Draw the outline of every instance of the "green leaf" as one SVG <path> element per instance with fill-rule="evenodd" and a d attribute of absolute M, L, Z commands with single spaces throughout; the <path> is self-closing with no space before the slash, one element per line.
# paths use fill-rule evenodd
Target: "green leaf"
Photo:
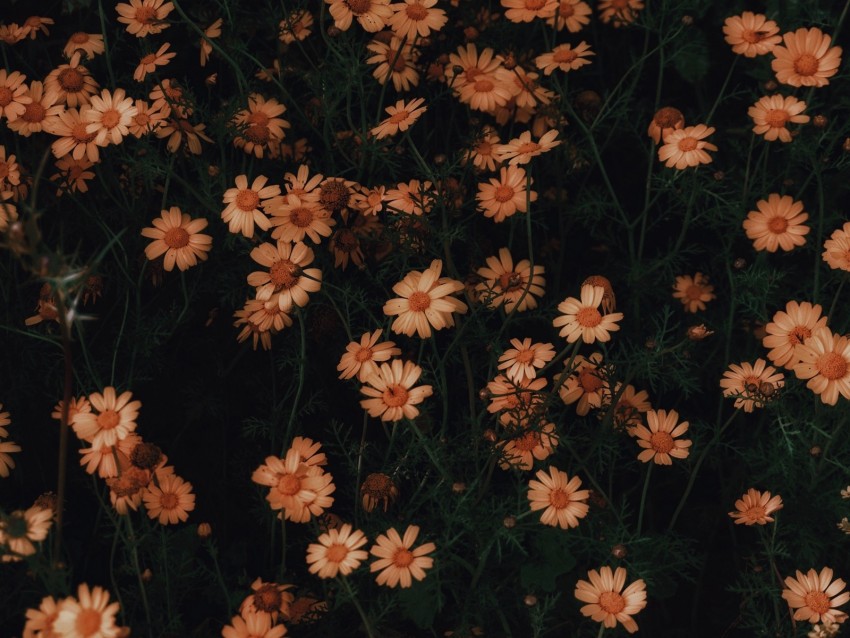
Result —
<path fill-rule="evenodd" d="M 696 84 L 702 81 L 708 72 L 710 61 L 709 52 L 705 36 L 701 31 L 688 31 L 688 39 L 682 48 L 678 50 L 673 58 L 673 64 L 678 73 L 689 83 Z"/>
<path fill-rule="evenodd" d="M 427 578 L 421 582 L 415 582 L 411 588 L 400 590 L 399 599 L 404 614 L 420 628 L 425 629 L 433 627 L 434 619 L 440 607 L 436 578 Z"/>
<path fill-rule="evenodd" d="M 552 529 L 543 531 L 534 540 L 535 551 L 530 554 L 546 559 L 539 562 L 530 562 L 523 565 L 520 573 L 521 583 L 525 588 L 550 592 L 555 590 L 557 577 L 573 569 L 576 563 L 575 559 L 569 549 L 568 531 Z"/>

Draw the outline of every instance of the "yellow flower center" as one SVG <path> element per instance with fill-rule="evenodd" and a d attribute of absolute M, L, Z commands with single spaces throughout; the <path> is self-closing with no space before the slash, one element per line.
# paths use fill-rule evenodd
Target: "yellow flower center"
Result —
<path fill-rule="evenodd" d="M 655 451 L 659 453 L 668 453 L 674 446 L 674 440 L 670 433 L 658 431 L 652 434 L 650 438 L 650 444 Z"/>
<path fill-rule="evenodd" d="M 407 404 L 409 394 L 406 388 L 397 384 L 392 384 L 383 393 L 382 397 L 385 404 L 390 407 L 399 407 Z"/>
<path fill-rule="evenodd" d="M 172 249 L 181 249 L 189 244 L 190 237 L 187 231 L 179 226 L 168 230 L 163 237 L 163 241 Z"/>
<path fill-rule="evenodd" d="M 795 60 L 793 64 L 794 69 L 797 74 L 803 76 L 813 76 L 819 69 L 818 59 L 814 56 L 808 53 L 804 53 Z"/>
<path fill-rule="evenodd" d="M 598 605 L 607 613 L 612 614 L 618 614 L 625 608 L 626 602 L 622 595 L 616 592 L 610 591 L 612 592 L 601 592 Z"/>
<path fill-rule="evenodd" d="M 767 226 L 769 231 L 775 234 L 781 234 L 785 232 L 788 226 L 788 221 L 784 217 L 778 216 L 774 216 L 767 222 Z"/>
<path fill-rule="evenodd" d="M 481 93 L 486 93 L 490 92 L 495 88 L 495 84 L 490 80 L 486 78 L 484 78 L 475 81 L 474 86 L 475 91 Z"/>
<path fill-rule="evenodd" d="M 601 323 L 602 317 L 598 310 L 592 307 L 582 307 L 576 314 L 576 321 L 583 327 L 596 327 Z"/>
<path fill-rule="evenodd" d="M 288 496 L 292 496 L 296 494 L 300 491 L 301 483 L 300 479 L 296 476 L 292 474 L 287 474 L 280 477 L 277 484 L 277 490 L 282 494 Z"/>
<path fill-rule="evenodd" d="M 804 597 L 804 600 L 807 607 L 817 614 L 823 614 L 829 611 L 831 606 L 829 597 L 823 592 L 819 591 L 808 592 Z"/>
<path fill-rule="evenodd" d="M 173 493 L 163 493 L 160 499 L 160 503 L 163 509 L 168 510 L 175 509 L 178 505 L 179 501 L 177 495 Z"/>
<path fill-rule="evenodd" d="M 19 117 L 26 122 L 33 123 L 41 122 L 45 117 L 45 109 L 40 102 L 34 101 L 29 104 L 25 105 L 25 112 Z"/>
<path fill-rule="evenodd" d="M 495 189 L 494 196 L 495 200 L 500 203 L 504 203 L 510 200 L 514 197 L 515 192 L 513 188 L 509 186 L 505 185 L 500 185 Z"/>
<path fill-rule="evenodd" d="M 101 613 L 94 609 L 83 609 L 77 616 L 74 627 L 78 634 L 85 638 L 98 634 L 101 627 Z"/>
<path fill-rule="evenodd" d="M 119 424 L 120 420 L 118 413 L 113 410 L 109 409 L 98 415 L 97 420 L 98 426 L 103 430 L 111 430 Z"/>
<path fill-rule="evenodd" d="M 415 291 L 408 297 L 409 307 L 412 312 L 422 312 L 428 308 L 431 304 L 431 298 L 427 293 L 419 291 Z"/>
<path fill-rule="evenodd" d="M 373 352 L 371 348 L 361 348 L 355 355 L 356 360 L 361 363 L 372 360 Z"/>
<path fill-rule="evenodd" d="M 297 284 L 301 274 L 301 269 L 298 265 L 287 259 L 284 259 L 273 263 L 270 269 L 270 278 L 276 292 L 278 292 L 283 289 L 288 289 L 293 287 Z"/>
<path fill-rule="evenodd" d="M 834 380 L 843 378 L 847 373 L 847 362 L 843 357 L 838 354 L 833 352 L 829 352 L 820 356 L 816 362 L 816 366 L 820 374 L 828 380 Z"/>
<path fill-rule="evenodd" d="M 340 563 L 346 558 L 349 550 L 345 544 L 332 544 L 327 550 L 326 557 L 329 562 Z"/>
<path fill-rule="evenodd" d="M 603 383 L 599 375 L 597 374 L 595 369 L 589 369 L 587 370 L 583 370 L 579 375 L 579 385 L 581 386 L 585 393 L 593 393 L 598 391 L 602 387 Z"/>
<path fill-rule="evenodd" d="M 0 86 L 0 107 L 4 107 L 11 103 L 13 94 L 10 88 L 4 86 Z"/>
<path fill-rule="evenodd" d="M 400 548 L 393 554 L 393 564 L 397 567 L 402 568 L 406 568 L 413 562 L 414 558 L 413 554 L 407 548 Z"/>
<path fill-rule="evenodd" d="M 786 110 L 779 109 L 770 109 L 765 116 L 765 120 L 768 125 L 773 128 L 783 128 L 790 118 Z"/>
<path fill-rule="evenodd" d="M 551 506 L 558 510 L 566 508 L 569 503 L 571 502 L 568 494 L 560 487 L 551 491 L 549 495 L 549 501 Z"/>
<path fill-rule="evenodd" d="M 412 20 L 417 21 L 421 21 L 425 19 L 428 15 L 428 10 L 421 3 L 417 2 L 412 4 L 407 5 L 405 10 L 408 17 Z"/>
<path fill-rule="evenodd" d="M 310 226 L 313 220 L 313 213 L 311 209 L 302 206 L 294 209 L 290 212 L 290 222 L 295 226 L 301 228 L 305 228 Z"/>
<path fill-rule="evenodd" d="M 557 63 L 570 63 L 578 57 L 578 53 L 572 49 L 559 49 L 553 53 L 553 61 Z"/>
<path fill-rule="evenodd" d="M 235 200 L 237 207 L 244 211 L 252 211 L 257 208 L 260 201 L 259 195 L 255 191 L 248 189 L 239 190 Z"/>
<path fill-rule="evenodd" d="M 84 77 L 82 73 L 76 69 L 70 67 L 62 70 L 57 76 L 57 80 L 62 90 L 69 93 L 75 93 L 81 91 L 84 85 Z"/>
<path fill-rule="evenodd" d="M 678 142 L 678 147 L 680 151 L 687 152 L 691 152 L 697 148 L 697 140 L 691 137 L 685 137 Z"/>

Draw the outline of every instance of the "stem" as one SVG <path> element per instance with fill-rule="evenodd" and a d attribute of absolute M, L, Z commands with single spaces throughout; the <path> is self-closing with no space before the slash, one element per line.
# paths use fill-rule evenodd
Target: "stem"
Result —
<path fill-rule="evenodd" d="M 68 314 L 64 297 L 64 290 L 58 289 L 56 296 L 57 310 L 59 315 L 64 367 L 63 396 L 61 415 L 58 466 L 58 475 L 56 517 L 56 532 L 54 536 L 54 561 L 58 563 L 61 559 L 61 554 L 63 535 L 64 506 L 66 483 L 68 447 L 68 423 L 73 380 L 73 369 L 70 337 L 70 327 L 68 323 Z"/>
<path fill-rule="evenodd" d="M 364 625 L 364 627 L 369 638 L 375 638 L 376 636 L 367 615 L 354 593 L 346 577 L 338 577 L 337 581 L 341 583 L 348 594 L 351 600 L 358 612 Z"/>
<path fill-rule="evenodd" d="M 446 471 L 433 451 L 427 440 L 416 424 L 412 420 L 408 420 L 411 430 L 413 430 L 427 454 L 436 468 L 445 480 L 450 483 L 452 482 L 450 474 Z"/>
<path fill-rule="evenodd" d="M 725 80 L 709 113 L 705 119 L 705 124 L 708 125 L 721 101 L 728 85 L 738 60 L 739 56 L 735 55 L 726 76 Z"/>
<path fill-rule="evenodd" d="M 647 497 L 649 483 L 653 468 L 655 464 L 654 462 L 650 462 L 646 473 L 643 487 L 640 502 L 637 527 L 637 536 L 640 536 L 642 528 L 643 519 L 645 511 L 646 495 Z"/>
<path fill-rule="evenodd" d="M 597 638 L 601 638 L 602 637 L 605 630 L 605 626 L 604 624 L 600 624 L 600 626 L 599 630 L 597 634 Z"/>
<path fill-rule="evenodd" d="M 306 328 L 304 324 L 303 311 L 299 308 L 296 313 L 298 319 L 300 331 L 300 350 L 298 364 L 298 383 L 295 396 L 293 400 L 287 426 L 286 434 L 281 452 L 281 456 L 285 456 L 286 450 L 291 440 L 292 429 L 298 409 L 298 405 L 304 384 L 306 355 Z"/>
<path fill-rule="evenodd" d="M 130 513 L 129 512 L 122 517 L 126 520 L 129 544 L 134 568 L 136 573 L 141 597 L 147 621 L 148 629 L 148 635 L 153 638 L 153 630 L 151 613 L 147 595 L 138 557 L 137 542 L 135 535 Z"/>

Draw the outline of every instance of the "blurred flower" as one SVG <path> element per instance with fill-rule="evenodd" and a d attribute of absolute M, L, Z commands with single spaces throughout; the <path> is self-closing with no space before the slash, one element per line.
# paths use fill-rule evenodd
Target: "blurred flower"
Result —
<path fill-rule="evenodd" d="M 819 28 L 814 27 L 810 29 L 802 28 L 783 34 L 784 45 L 776 45 L 772 51 L 774 57 L 771 66 L 778 82 L 796 87 L 822 87 L 829 84 L 829 78 L 836 74 L 841 63 L 842 48 L 837 46 L 830 47 L 831 37 L 823 33 Z"/>
<path fill-rule="evenodd" d="M 680 299 L 685 308 L 685 311 L 690 313 L 705 310 L 705 303 L 716 298 L 713 293 L 714 287 L 708 284 L 708 277 L 699 272 L 692 277 L 689 275 L 677 276 L 674 286 L 673 298 Z"/>
<path fill-rule="evenodd" d="M 774 522 L 774 518 L 769 515 L 783 508 L 783 502 L 779 495 L 771 496 L 769 490 L 763 493 L 751 487 L 742 497 L 735 502 L 736 511 L 728 513 L 734 519 L 735 524 L 743 524 L 749 526 L 756 524 L 765 525 L 769 522 Z"/>
<path fill-rule="evenodd" d="M 373 417 L 379 417 L 383 421 L 399 421 L 403 418 L 412 419 L 419 415 L 419 411 L 415 406 L 434 393 L 431 385 L 413 386 L 420 378 L 422 370 L 419 366 L 409 361 L 403 363 L 399 358 L 390 363 L 382 363 L 378 373 L 374 373 L 365 380 L 365 384 L 360 388 L 360 392 L 369 398 L 360 401 L 361 406 Z"/>
<path fill-rule="evenodd" d="M 173 270 L 175 263 L 180 271 L 184 271 L 201 261 L 205 261 L 212 244 L 212 237 L 198 232 L 207 227 L 208 222 L 205 218 L 193 219 L 186 213 L 182 213 L 179 207 L 173 206 L 168 210 L 162 210 L 160 217 L 153 220 L 153 227 L 146 227 L 141 230 L 141 235 L 154 240 L 145 249 L 146 258 L 152 260 L 164 255 L 164 270 L 169 271 Z"/>
<path fill-rule="evenodd" d="M 157 66 L 162 66 L 166 65 L 176 56 L 175 52 L 167 53 L 171 43 L 166 42 L 154 53 L 150 53 L 142 57 L 134 72 L 133 79 L 138 82 L 142 82 L 145 78 L 147 74 L 155 71 Z"/>
<path fill-rule="evenodd" d="M 812 335 L 801 344 L 795 346 L 795 356 L 800 360 L 792 367 L 798 379 L 807 379 L 807 387 L 820 397 L 824 404 L 836 405 L 839 394 L 846 399 L 850 399 L 850 339 L 846 336 L 834 334 L 826 327 L 821 327 L 812 331 Z"/>
<path fill-rule="evenodd" d="M 810 116 L 802 114 L 806 107 L 806 103 L 792 96 L 777 95 L 761 97 L 755 104 L 748 109 L 748 115 L 752 118 L 754 123 L 753 132 L 764 136 L 767 141 L 774 141 L 778 139 L 783 142 L 788 143 L 792 138 L 790 131 L 785 127 L 789 123 L 806 123 L 810 121 Z"/>
<path fill-rule="evenodd" d="M 12 185 L 16 185 L 20 183 L 20 170 L 14 154 L 7 155 L 6 147 L 0 144 L 0 188 Z"/>
<path fill-rule="evenodd" d="M 114 623 L 120 607 L 118 602 L 109 603 L 110 596 L 109 592 L 98 586 L 90 588 L 86 583 L 78 585 L 77 598 L 71 596 L 59 602 L 58 607 L 58 614 L 53 624 L 54 635 L 71 638 L 118 638 L 121 629 Z"/>
<path fill-rule="evenodd" d="M 829 238 L 824 243 L 824 251 L 822 255 L 824 261 L 833 269 L 838 269 L 850 271 L 850 222 L 846 222 L 841 228 L 834 231 Z"/>
<path fill-rule="evenodd" d="M 663 107 L 656 112 L 648 127 L 647 133 L 653 140 L 655 144 L 659 144 L 662 138 L 676 130 L 681 130 L 684 126 L 684 116 L 678 109 L 671 107 Z"/>
<path fill-rule="evenodd" d="M 597 8 L 600 14 L 600 20 L 605 24 L 611 24 L 615 27 L 620 27 L 631 23 L 635 21 L 638 15 L 638 11 L 644 8 L 644 4 L 642 0 L 601 0 Z"/>
<path fill-rule="evenodd" d="M 636 437 L 638 445 L 644 449 L 638 456 L 638 460 L 645 462 L 653 461 L 657 464 L 672 465 L 671 457 L 682 459 L 688 457 L 692 441 L 678 438 L 688 430 L 690 424 L 686 421 L 678 422 L 679 416 L 676 410 L 649 410 L 646 414 L 646 419 L 649 427 L 639 424 L 630 429 L 630 433 Z"/>
<path fill-rule="evenodd" d="M 405 131 L 417 121 L 428 108 L 421 105 L 425 102 L 423 98 L 417 98 L 406 103 L 402 100 L 397 101 L 395 105 L 387 107 L 385 110 L 390 116 L 382 121 L 379 125 L 373 128 L 370 132 L 376 139 L 380 139 L 397 134 L 400 131 Z"/>
<path fill-rule="evenodd" d="M 77 32 L 71 35 L 64 48 L 63 52 L 66 58 L 71 58 L 76 51 L 82 51 L 88 59 L 92 59 L 97 55 L 104 53 L 105 47 L 103 35 L 99 33 L 93 33 Z"/>
<path fill-rule="evenodd" d="M 665 162 L 665 167 L 680 170 L 712 162 L 712 158 L 706 151 L 718 151 L 717 146 L 702 140 L 715 132 L 715 128 L 700 124 L 696 126 L 679 129 L 675 129 L 664 135 L 664 145 L 658 149 L 659 160 Z"/>
<path fill-rule="evenodd" d="M 379 535 L 370 550 L 370 554 L 378 558 L 370 564 L 370 572 L 379 572 L 376 578 L 378 584 L 393 588 L 400 584 L 401 588 L 410 588 L 413 580 L 422 581 L 426 577 L 425 570 L 432 568 L 434 559 L 426 555 L 436 551 L 436 545 L 431 542 L 425 543 L 414 549 L 412 547 L 418 536 L 420 529 L 417 525 L 409 525 L 405 531 L 403 539 L 394 528 L 390 528 L 386 533 Z"/>
<path fill-rule="evenodd" d="M 346 576 L 359 566 L 362 561 L 368 559 L 368 553 L 360 548 L 369 541 L 361 530 L 352 530 L 351 524 L 344 524 L 340 530 L 333 529 L 319 536 L 318 542 L 308 545 L 306 561 L 309 566 L 309 572 L 315 574 L 320 578 L 333 578 L 340 574 Z"/>
<path fill-rule="evenodd" d="M 743 224 L 747 237 L 752 240 L 755 249 L 775 252 L 780 248 L 784 251 L 789 251 L 805 244 L 805 237 L 811 229 L 803 224 L 809 217 L 808 213 L 803 212 L 803 202 L 794 201 L 789 195 L 781 196 L 776 193 L 771 193 L 766 200 L 759 200 L 756 204 L 758 211 L 750 211 Z"/>
<path fill-rule="evenodd" d="M 288 632 L 284 624 L 279 624 L 273 627 L 273 622 L 270 615 L 264 613 L 245 611 L 241 615 L 232 617 L 230 625 L 225 625 L 222 629 L 222 638 L 280 638 Z"/>
<path fill-rule="evenodd" d="M 289 614 L 289 608 L 295 596 L 287 590 L 294 588 L 292 584 L 281 584 L 274 582 L 264 582 L 259 576 L 251 585 L 252 593 L 245 598 L 239 608 L 240 614 L 244 617 L 250 614 L 267 615 L 273 624 L 282 615 L 285 619 Z"/>
<path fill-rule="evenodd" d="M 590 22 L 590 17 L 592 10 L 588 4 L 582 0 L 559 0 L 557 8 L 554 15 L 546 21 L 547 25 L 554 27 L 557 31 L 561 31 L 566 27 L 570 33 L 574 33 L 578 32 Z"/>
<path fill-rule="evenodd" d="M 351 26 L 355 18 L 360 26 L 367 32 L 374 33 L 382 30 L 393 14 L 393 12 L 389 5 L 389 0 L 324 0 L 329 6 L 329 12 L 334 20 L 334 25 L 342 31 L 348 30 Z"/>
<path fill-rule="evenodd" d="M 302 41 L 312 33 L 311 28 L 314 22 L 312 14 L 308 11 L 304 9 L 297 9 L 290 12 L 287 18 L 279 22 L 279 40 L 286 44 L 290 44 L 296 41 Z"/>
<path fill-rule="evenodd" d="M 56 23 L 52 18 L 40 16 L 29 16 L 24 22 L 21 28 L 24 32 L 24 37 L 28 37 L 34 41 L 40 32 L 45 35 L 49 35 L 48 25 L 52 25 Z"/>
<path fill-rule="evenodd" d="M 818 573 L 815 569 L 811 569 L 805 574 L 798 570 L 795 577 L 787 577 L 784 582 L 787 588 L 782 591 L 782 598 L 786 600 L 790 608 L 795 611 L 793 619 L 808 621 L 813 624 L 819 622 L 829 623 L 836 622 L 841 623 L 847 618 L 847 614 L 836 609 L 850 600 L 850 593 L 844 591 L 846 584 L 841 578 L 833 580 L 833 569 L 825 567 Z"/>
<path fill-rule="evenodd" d="M 59 610 L 59 606 L 56 600 L 51 596 L 46 596 L 41 601 L 37 609 L 26 609 L 26 622 L 23 629 L 23 636 L 26 638 L 55 638 L 57 635 L 54 630 L 55 621 L 58 616 Z"/>
<path fill-rule="evenodd" d="M 529 489 L 527 495 L 531 511 L 543 510 L 540 520 L 543 524 L 564 529 L 577 527 L 580 519 L 586 517 L 589 507 L 585 501 L 589 498 L 589 490 L 579 490 L 583 482 L 576 476 L 570 478 L 566 473 L 559 470 L 553 466 L 549 466 L 548 471 L 540 470 L 535 475 L 537 480 L 529 480 Z"/>
<path fill-rule="evenodd" d="M 602 566 L 599 571 L 591 570 L 587 573 L 590 581 L 578 580 L 574 593 L 575 597 L 586 604 L 580 609 L 583 615 L 603 624 L 607 628 L 615 628 L 618 622 L 630 633 L 634 633 L 639 629 L 632 617 L 646 607 L 646 586 L 642 579 L 636 580 L 624 589 L 627 573 L 623 567 L 617 567 L 613 574 L 610 566 Z"/>
<path fill-rule="evenodd" d="M 725 35 L 725 41 L 731 46 L 734 53 L 750 58 L 770 53 L 778 43 L 782 41 L 777 23 L 771 20 L 767 20 L 765 15 L 746 11 L 739 16 L 730 16 L 724 21 L 723 31 Z"/>
<path fill-rule="evenodd" d="M 838 634 L 842 624 L 835 622 L 825 622 L 822 624 L 814 624 L 811 631 L 807 633 L 808 638 L 833 638 Z"/>
<path fill-rule="evenodd" d="M 164 19 L 175 8 L 171 1 L 163 4 L 163 0 L 130 0 L 130 3 L 118 3 L 115 8 L 119 16 L 117 21 L 126 25 L 126 31 L 140 38 L 159 33 L 171 25 Z"/>
<path fill-rule="evenodd" d="M 586 42 L 583 41 L 574 47 L 568 43 L 562 44 L 557 46 L 550 52 L 539 55 L 535 59 L 535 65 L 547 76 L 551 75 L 556 69 L 565 72 L 576 70 L 592 62 L 588 57 L 595 55 Z"/>
<path fill-rule="evenodd" d="M 378 363 L 390 360 L 394 356 L 398 356 L 402 353 L 393 341 L 377 342 L 382 334 L 382 329 L 378 329 L 371 333 L 367 332 L 362 335 L 359 342 L 353 341 L 346 346 L 346 352 L 342 356 L 336 369 L 341 372 L 339 379 L 350 379 L 356 375 L 358 380 L 362 383 L 371 375 L 379 372 Z"/>

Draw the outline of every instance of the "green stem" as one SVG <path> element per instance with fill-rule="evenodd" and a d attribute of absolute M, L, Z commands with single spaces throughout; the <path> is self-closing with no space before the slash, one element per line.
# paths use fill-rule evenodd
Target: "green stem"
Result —
<path fill-rule="evenodd" d="M 128 543 L 132 558 L 133 565 L 137 578 L 142 602 L 145 612 L 147 622 L 149 638 L 153 638 L 153 627 L 150 607 L 139 561 L 137 547 L 138 543 L 135 534 L 131 519 L 131 515 L 129 512 L 121 517 L 126 520 L 128 535 Z"/>
<path fill-rule="evenodd" d="M 348 594 L 351 600 L 358 612 L 364 625 L 364 627 L 369 638 L 375 638 L 377 635 L 374 631 L 370 622 L 368 616 L 358 600 L 346 577 L 338 577 L 337 581 L 341 583 Z"/>
<path fill-rule="evenodd" d="M 721 101 L 722 100 L 726 89 L 729 83 L 738 60 L 740 56 L 736 55 L 733 60 L 723 84 L 711 109 L 705 119 L 705 124 L 708 125 Z"/>
<path fill-rule="evenodd" d="M 414 421 L 408 419 L 409 426 L 419 440 L 433 464 L 442 476 L 444 480 L 451 484 L 452 482 L 451 476 L 443 466 L 439 459 L 434 453 L 429 442 Z"/>
<path fill-rule="evenodd" d="M 298 406 L 304 385 L 306 357 L 306 329 L 303 317 L 303 310 L 299 308 L 296 312 L 299 324 L 300 332 L 300 345 L 298 365 L 298 381 L 295 396 L 293 400 L 287 425 L 286 434 L 280 456 L 284 456 L 291 440 L 292 434 L 292 430 L 298 410 Z"/>
<path fill-rule="evenodd" d="M 655 464 L 654 462 L 650 462 L 648 466 L 641 495 L 640 503 L 637 526 L 637 536 L 639 537 L 641 533 L 645 510 L 645 506 L 648 489 L 653 468 Z"/>

